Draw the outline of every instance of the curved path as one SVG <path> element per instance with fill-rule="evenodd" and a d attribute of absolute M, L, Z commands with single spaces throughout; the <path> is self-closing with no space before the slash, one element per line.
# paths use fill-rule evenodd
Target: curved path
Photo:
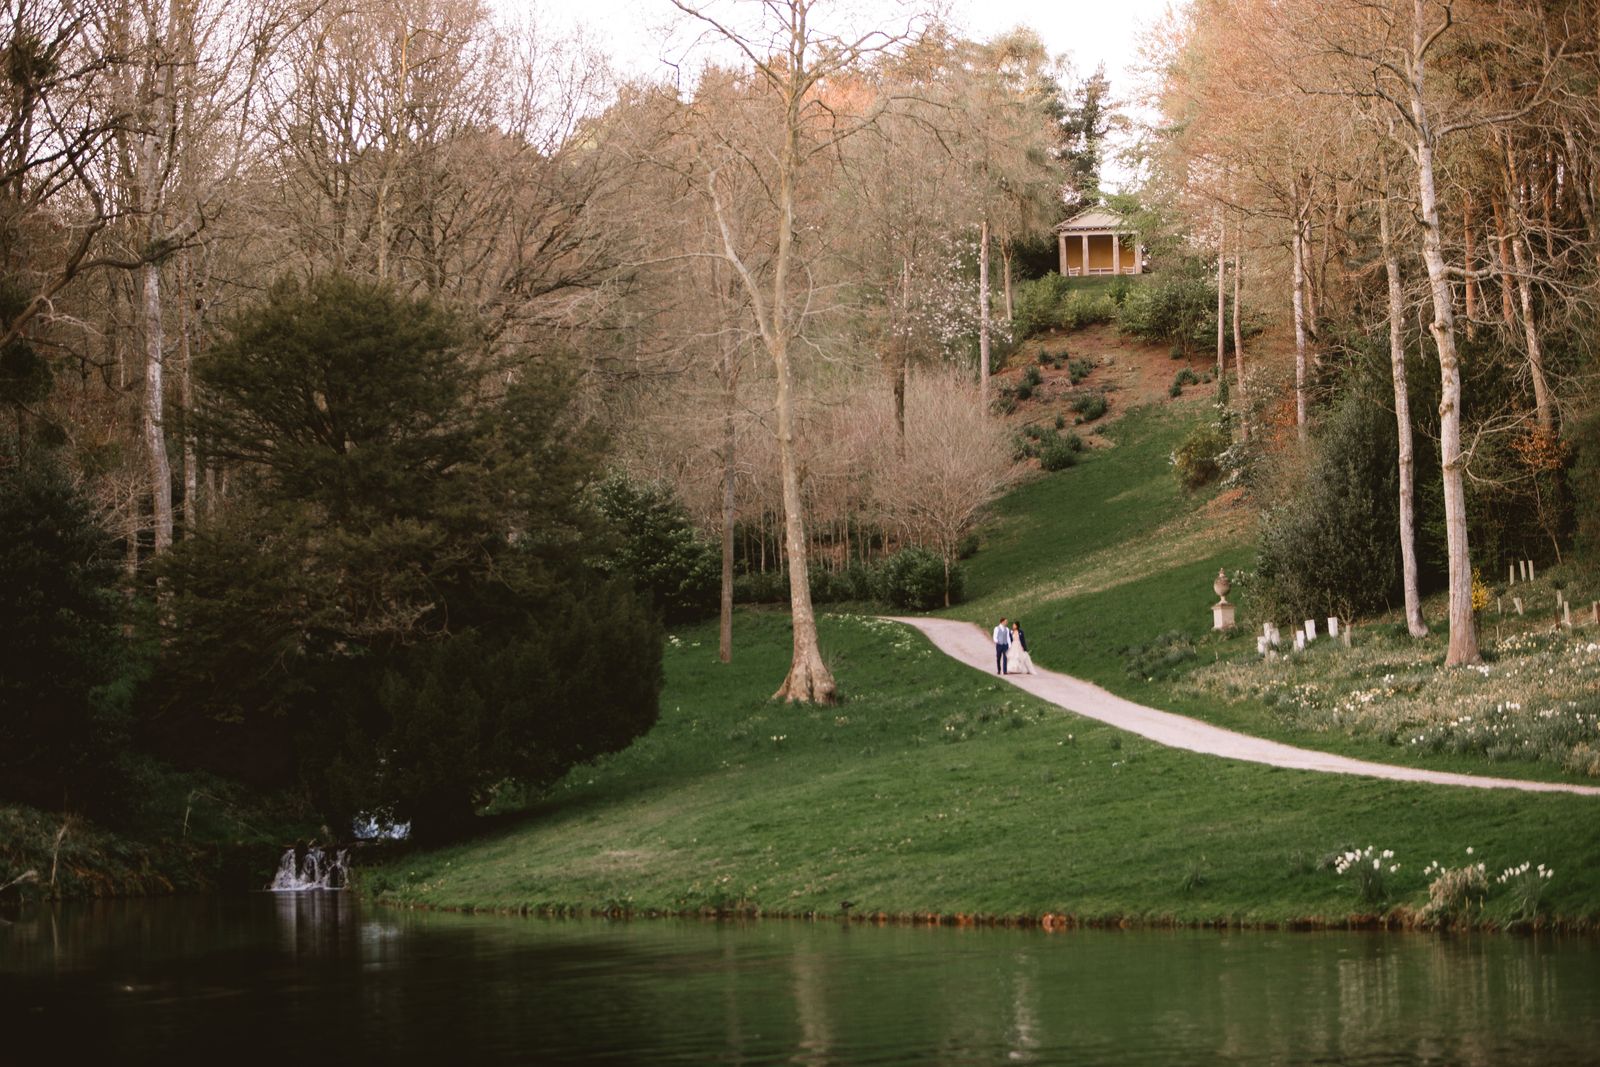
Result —
<path fill-rule="evenodd" d="M 1106 723 L 1170 747 L 1277 767 L 1444 785 L 1600 796 L 1600 787 L 1477 776 L 1376 763 L 1293 746 L 1217 727 L 1200 721 L 1133 703 L 1090 683 L 1036 666 L 1036 674 L 1008 674 L 1004 679 L 1024 691 L 1074 713 Z M 994 647 L 989 633 L 967 622 L 937 618 L 889 617 L 922 632 L 942 652 L 977 669 L 993 671 Z"/>

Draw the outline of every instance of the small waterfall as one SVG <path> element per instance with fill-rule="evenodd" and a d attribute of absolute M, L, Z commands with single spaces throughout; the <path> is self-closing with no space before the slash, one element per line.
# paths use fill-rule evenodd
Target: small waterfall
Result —
<path fill-rule="evenodd" d="M 348 885 L 348 849 L 339 849 L 331 855 L 319 846 L 309 846 L 301 859 L 296 848 L 292 847 L 286 850 L 280 860 L 280 865 L 272 883 L 266 888 L 273 892 L 291 892 L 315 890 L 342 890 Z"/>

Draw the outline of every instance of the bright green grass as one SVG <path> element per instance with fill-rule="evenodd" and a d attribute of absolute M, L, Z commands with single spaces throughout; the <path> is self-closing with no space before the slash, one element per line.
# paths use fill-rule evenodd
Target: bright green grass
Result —
<path fill-rule="evenodd" d="M 835 913 L 844 899 L 863 912 L 1017 915 L 1068 913 L 1086 919 L 1265 922 L 1344 918 L 1424 902 L 1423 866 L 1433 859 L 1459 866 L 1469 845 L 1492 869 L 1525 860 L 1553 865 L 1545 913 L 1580 923 L 1600 919 L 1600 834 L 1595 799 L 1440 788 L 1271 769 L 1172 750 L 1053 709 L 935 651 L 916 634 L 892 624 L 841 616 L 822 619 L 822 641 L 847 698 L 836 708 L 786 707 L 765 700 L 788 666 L 789 633 L 784 615 L 740 613 L 734 664 L 716 662 L 714 627 L 686 631 L 668 648 L 661 722 L 629 750 L 572 774 L 520 824 L 455 848 L 402 856 L 362 874 L 366 889 L 393 903 L 495 908 L 758 909 L 765 913 Z M 1392 848 L 1401 867 L 1388 902 L 1362 903 L 1350 883 L 1319 864 L 1342 846 Z M 1489 895 L 1485 917 L 1507 919 L 1507 893 Z"/>
<path fill-rule="evenodd" d="M 1370 760 L 1459 772 L 1588 783 L 1593 779 L 1532 758 L 1495 761 L 1392 744 L 1371 734 L 1305 729 L 1257 699 L 1224 701 L 1185 694 L 1168 679 L 1129 675 L 1127 649 L 1148 646 L 1166 633 L 1180 632 L 1196 646 L 1197 656 L 1185 668 L 1220 660 L 1255 661 L 1254 629 L 1246 625 L 1228 636 L 1211 631 L 1211 583 L 1220 567 L 1232 572 L 1254 567 L 1253 524 L 1205 522 L 1199 515 L 1211 494 L 1188 495 L 1178 488 L 1167 458 L 1190 427 L 1210 413 L 1207 401 L 1197 400 L 1133 410 L 1107 431 L 1117 447 L 1091 452 L 1079 466 L 1031 481 L 999 502 L 982 550 L 967 563 L 970 600 L 944 613 L 989 627 L 1002 615 L 1024 621 L 1033 657 L 1041 665 L 1090 680 L 1129 699 L 1259 736 Z M 1308 664 L 1325 657 L 1328 672 L 1338 671 L 1338 649 L 1314 645 Z M 1446 634 L 1441 630 L 1429 638 L 1442 665 Z M 1234 595 L 1242 619 L 1249 617 L 1248 589 Z"/>

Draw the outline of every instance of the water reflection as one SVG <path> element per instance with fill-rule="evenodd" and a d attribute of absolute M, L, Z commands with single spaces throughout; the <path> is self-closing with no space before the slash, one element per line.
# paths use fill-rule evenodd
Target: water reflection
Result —
<path fill-rule="evenodd" d="M 1185 1063 L 1548 1063 L 1587 1060 L 1600 1039 L 1600 947 L 1588 939 L 1441 938 L 1384 934 L 1222 934 L 1199 932 L 1040 932 L 845 927 L 830 923 L 547 922 L 364 909 L 344 893 L 122 902 L 26 912 L 0 928 L 0 1060 L 167 1062 L 187 1048 L 241 1048 L 233 1058 L 297 1060 L 311 1047 L 325 1060 L 774 1064 Z"/>

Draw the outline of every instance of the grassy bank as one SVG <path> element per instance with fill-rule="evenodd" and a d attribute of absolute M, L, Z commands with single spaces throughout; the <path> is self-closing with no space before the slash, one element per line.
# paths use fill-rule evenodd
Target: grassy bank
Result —
<path fill-rule="evenodd" d="M 1353 651 L 1323 641 L 1306 654 L 1263 664 L 1254 647 L 1263 613 L 1248 575 L 1254 564 L 1255 515 L 1228 494 L 1185 495 L 1172 475 L 1167 458 L 1190 426 L 1207 412 L 1204 400 L 1134 410 L 1106 432 L 1117 447 L 1091 453 L 1081 467 L 1032 482 L 1001 501 L 982 549 L 969 563 L 969 601 L 948 613 L 989 626 L 1000 614 L 1024 619 L 1037 663 L 1088 679 L 1130 699 L 1257 735 L 1370 760 L 1473 773 L 1591 783 L 1600 763 L 1600 634 L 1593 626 L 1552 633 L 1555 581 L 1576 605 L 1600 596 L 1599 578 L 1565 567 L 1517 589 L 1531 607 L 1527 616 L 1489 608 L 1479 620 L 1487 664 L 1478 670 L 1441 672 L 1446 642 L 1442 594 L 1425 605 L 1436 631 L 1418 642 L 1392 619 L 1362 620 Z M 1239 604 L 1240 628 L 1230 635 L 1211 632 L 1211 583 L 1220 568 L 1244 577 L 1229 598 Z"/>
<path fill-rule="evenodd" d="M 1600 918 L 1600 840 L 1591 799 L 1446 789 L 1276 770 L 1173 751 L 1058 711 L 936 653 L 919 637 L 893 624 L 837 615 L 823 619 L 824 644 L 848 698 L 836 709 L 793 709 L 764 699 L 788 662 L 788 624 L 781 614 L 743 614 L 735 664 L 716 663 L 714 628 L 682 632 L 668 650 L 662 722 L 624 753 L 574 773 L 523 823 L 453 849 L 405 855 L 362 875 L 365 890 L 394 904 L 523 910 L 754 911 L 766 914 L 836 914 L 845 900 L 858 912 L 903 915 L 1071 916 L 1081 921 L 1338 923 L 1385 914 L 1414 919 L 1427 900 L 1426 864 L 1486 863 L 1490 887 L 1466 918 L 1498 925 L 1537 912 L 1544 920 L 1588 925 Z M 1382 892 L 1362 897 L 1354 876 L 1333 871 L 1338 852 L 1370 845 L 1395 852 Z M 1525 860 L 1555 869 L 1532 907 L 1492 876 Z"/>

